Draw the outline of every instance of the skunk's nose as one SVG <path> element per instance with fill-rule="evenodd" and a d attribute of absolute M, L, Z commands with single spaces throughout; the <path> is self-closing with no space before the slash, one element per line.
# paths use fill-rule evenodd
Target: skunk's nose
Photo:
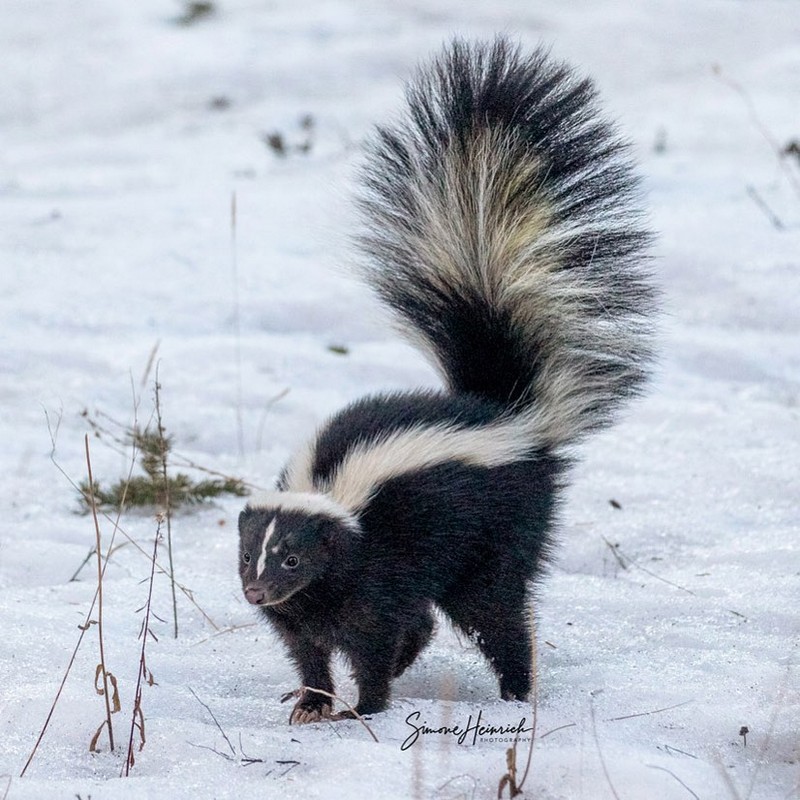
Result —
<path fill-rule="evenodd" d="M 264 602 L 266 595 L 265 589 L 252 585 L 248 585 L 244 591 L 245 596 L 249 603 L 257 605 L 261 604 Z"/>

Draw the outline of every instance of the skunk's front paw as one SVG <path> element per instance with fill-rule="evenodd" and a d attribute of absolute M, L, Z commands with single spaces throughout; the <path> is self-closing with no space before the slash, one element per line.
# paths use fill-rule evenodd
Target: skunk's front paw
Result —
<path fill-rule="evenodd" d="M 331 714 L 332 708 L 330 702 L 325 696 L 310 692 L 304 692 L 292 710 L 289 721 L 290 725 L 297 724 L 304 724 L 316 722 L 331 718 Z"/>

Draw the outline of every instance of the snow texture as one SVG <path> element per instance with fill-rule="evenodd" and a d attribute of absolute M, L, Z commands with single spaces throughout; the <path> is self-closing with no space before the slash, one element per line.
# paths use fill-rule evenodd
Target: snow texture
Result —
<path fill-rule="evenodd" d="M 78 515 L 76 493 L 50 460 L 52 428 L 57 464 L 76 482 L 85 478 L 83 409 L 129 424 L 152 415 L 154 369 L 145 369 L 156 344 L 164 422 L 181 456 L 268 488 L 287 457 L 328 414 L 369 391 L 437 384 L 423 357 L 399 341 L 366 290 L 349 277 L 352 179 L 364 135 L 398 108 L 404 76 L 451 35 L 488 36 L 502 30 L 531 48 L 540 41 L 596 79 L 608 112 L 634 141 L 658 238 L 654 264 L 664 291 L 659 368 L 648 395 L 618 425 L 587 443 L 563 507 L 558 560 L 537 594 L 539 673 L 537 736 L 525 793 L 535 798 L 797 798 L 800 794 L 800 520 L 798 483 L 800 459 L 800 161 L 776 152 L 800 135 L 800 5 L 794 0 L 718 0 L 417 2 L 219 0 L 213 13 L 187 26 L 175 22 L 185 8 L 174 0 L 4 1 L 0 31 L 0 319 L 2 465 L 0 554 L 0 798 L 218 798 L 265 797 L 479 798 L 496 796 L 509 742 L 430 734 L 405 750 L 409 714 L 433 728 L 476 720 L 499 726 L 532 721 L 529 705 L 499 702 L 496 682 L 475 650 L 441 623 L 436 641 L 394 687 L 391 709 L 370 721 L 379 744 L 355 721 L 290 728 L 280 697 L 298 685 L 291 663 L 242 598 L 236 570 L 236 498 L 178 514 L 173 521 L 175 573 L 220 630 L 179 594 L 179 638 L 172 638 L 169 583 L 157 574 L 154 591 L 148 662 L 157 684 L 142 689 L 147 740 L 128 779 L 121 776 L 132 708 L 150 561 L 129 543 L 112 554 L 104 582 L 105 659 L 118 680 L 123 708 L 114 716 L 117 752 L 87 750 L 105 711 L 94 687 L 98 627 L 88 630 L 49 727 L 25 778 L 18 777 L 43 725 L 97 586 L 92 560 L 70 581 L 95 540 L 91 517 Z M 129 456 L 92 437 L 94 476 L 107 484 L 128 472 Z M 121 520 L 125 531 L 149 553 L 157 525 L 151 514 L 130 512 Z M 213 712 L 236 752 L 260 761 L 239 763 L 201 701 Z M 355 687 L 340 664 L 338 691 L 352 702 Z M 277 131 L 290 149 L 282 158 L 264 139 Z M 238 205 L 234 238 L 230 221 L 233 192 Z M 113 526 L 100 520 L 105 547 Z"/>

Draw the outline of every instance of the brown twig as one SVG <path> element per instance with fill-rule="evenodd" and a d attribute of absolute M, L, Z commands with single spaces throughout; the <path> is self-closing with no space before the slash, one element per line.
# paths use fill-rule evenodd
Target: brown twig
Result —
<path fill-rule="evenodd" d="M 140 391 L 143 390 L 146 384 L 153 366 L 160 344 L 160 339 L 158 339 L 151 350 L 144 370 L 141 378 L 139 387 Z"/>
<path fill-rule="evenodd" d="M 250 628 L 259 625 L 255 622 L 245 623 L 230 626 L 226 628 L 216 631 L 212 634 L 192 644 L 192 647 L 202 644 L 224 634 L 235 632 L 239 630 Z"/>
<path fill-rule="evenodd" d="M 242 742 L 240 733 L 239 742 L 240 752 L 238 753 L 210 707 L 204 702 L 199 697 L 190 686 L 188 687 L 190 692 L 193 696 L 205 709 L 208 712 L 231 752 L 231 756 L 214 748 L 202 745 L 191 745 L 203 749 L 207 749 L 230 761 L 236 761 L 247 765 L 255 763 L 263 763 L 263 759 L 250 757 L 244 754 Z M 278 761 L 275 763 L 282 764 L 290 763 L 296 766 L 299 762 L 291 761 Z"/>
<path fill-rule="evenodd" d="M 623 558 L 631 565 L 648 575 L 668 585 L 692 596 L 697 597 L 695 592 L 683 586 L 673 582 L 663 577 L 643 566 L 626 554 L 622 552 L 619 545 L 613 545 L 603 536 L 604 540 L 614 553 Z"/>
<path fill-rule="evenodd" d="M 653 578 L 694 597 L 698 597 L 697 593 L 679 584 L 673 582 L 663 577 L 643 566 L 626 554 L 622 553 L 619 544 L 615 545 L 611 544 L 604 536 L 603 539 L 605 542 L 618 557 L 623 557 L 627 560 L 628 564 L 643 572 Z M 727 613 L 732 614 L 746 622 L 747 616 L 733 609 L 725 609 Z"/>
<path fill-rule="evenodd" d="M 140 737 L 139 752 L 146 743 L 144 717 L 141 705 L 142 693 L 142 681 L 146 680 L 151 687 L 154 682 L 152 672 L 146 667 L 146 643 L 151 632 L 149 627 L 157 550 L 161 532 L 162 517 L 158 516 L 157 521 L 157 527 L 153 546 L 147 600 L 144 607 L 145 613 L 140 633 L 140 637 L 142 641 L 136 687 L 133 706 L 127 754 L 124 769 L 124 775 L 129 777 L 130 769 L 135 765 L 134 744 L 134 732 L 138 728 Z"/>
<path fill-rule="evenodd" d="M 668 754 L 677 753 L 688 757 L 697 760 L 698 756 L 676 747 L 670 745 L 664 744 L 663 748 Z"/>
<path fill-rule="evenodd" d="M 553 734 L 562 730 L 570 728 L 577 727 L 577 723 L 568 723 L 549 730 L 538 738 L 543 739 Z"/>
<path fill-rule="evenodd" d="M 84 636 L 91 626 L 94 609 L 98 599 L 98 590 L 96 590 L 83 624 L 78 626 L 80 633 L 63 675 L 55 696 L 35 743 L 19 776 L 23 777 L 30 766 L 46 733 L 77 656 Z M 100 511 L 100 515 L 114 526 L 103 566 L 103 574 L 108 563 L 109 555 L 113 550 L 116 533 L 121 533 L 144 557 L 151 557 L 119 524 L 124 498 L 123 492 L 123 501 L 117 511 L 116 519 L 107 513 Z M 50 461 L 75 491 L 81 493 L 80 487 L 67 473 L 55 458 L 57 436 L 62 417 L 59 415 L 54 427 L 46 409 L 43 409 L 51 442 Z M 179 583 L 178 587 L 204 618 L 216 631 L 219 627 L 215 622 L 196 601 L 188 588 Z M 129 474 L 129 480 L 135 463 L 136 451 L 134 443 Z M 161 574 L 170 574 L 157 563 L 156 566 Z M 136 414 L 137 405 L 133 405 Z"/>
<path fill-rule="evenodd" d="M 98 670 L 102 677 L 103 687 L 102 692 L 96 684 L 97 692 L 103 695 L 106 709 L 106 723 L 108 730 L 109 744 L 111 752 L 115 750 L 111 713 L 111 698 L 109 690 L 109 674 L 106 666 L 103 629 L 103 581 L 104 571 L 101 553 L 101 537 L 94 492 L 94 484 L 91 465 L 89 442 L 89 435 L 85 434 L 85 448 L 90 498 L 96 538 L 97 572 L 98 585 L 97 590 L 97 621 L 100 659 Z M 96 743 L 96 736 L 92 744 Z"/>
<path fill-rule="evenodd" d="M 179 453 L 171 453 L 172 462 L 177 465 L 181 465 L 231 482 L 237 482 L 243 486 L 255 491 L 262 491 L 266 488 L 262 485 L 249 482 L 223 472 L 206 467 Z"/>
<path fill-rule="evenodd" d="M 80 573 L 83 569 L 91 560 L 96 553 L 94 546 L 92 546 L 86 556 L 70 578 L 68 582 L 76 582 Z M 113 547 L 110 546 L 106 554 L 106 560 L 116 551 L 124 547 L 130 543 L 124 542 Z"/>
<path fill-rule="evenodd" d="M 46 732 L 76 657 L 83 637 L 90 627 L 90 617 L 93 610 L 97 595 L 96 593 L 84 625 L 78 626 L 81 632 L 72 654 L 68 663 L 60 684 L 50 708 L 47 716 L 32 750 L 20 774 L 20 778 L 24 776 L 31 763 Z"/>
<path fill-rule="evenodd" d="M 176 580 L 176 587 L 192 604 L 215 631 L 219 631 L 220 627 L 197 602 L 194 597 L 193 591 Z M 120 526 L 116 529 L 135 547 L 138 551 L 149 559 L 150 555 L 135 539 Z M 156 562 L 156 568 L 161 575 L 169 576 L 170 572 L 158 562 Z M 100 512 L 102 516 L 108 516 Z"/>
<path fill-rule="evenodd" d="M 121 506 L 118 510 L 116 519 L 112 518 L 108 513 L 98 510 L 101 516 L 114 525 L 111 547 L 117 531 L 127 539 L 127 543 L 132 545 L 137 551 L 149 560 L 151 556 L 120 524 Z M 196 601 L 192 591 L 176 580 L 176 586 L 192 604 L 214 630 L 219 631 L 220 627 Z M 80 488 L 72 479 L 55 459 L 55 443 L 50 458 L 55 467 L 76 491 L 81 492 Z M 156 567 L 160 574 L 169 576 L 170 572 L 156 560 Z M 128 477 L 132 474 L 133 462 Z"/>
<path fill-rule="evenodd" d="M 191 687 L 188 688 L 193 697 L 204 707 L 211 717 L 214 723 L 231 751 L 232 755 L 236 756 L 236 751 L 229 738 L 219 722 L 213 712 L 207 704 L 203 702 Z"/>
<path fill-rule="evenodd" d="M 24 777 L 45 735 L 76 658 L 85 633 L 89 630 L 93 622 L 92 615 L 98 599 L 98 591 L 97 587 L 83 624 L 78 626 L 80 633 L 49 711 L 32 750 L 19 776 Z M 55 461 L 51 452 L 51 459 L 62 474 L 67 475 Z M 108 561 L 106 557 L 103 569 L 104 571 Z M 121 530 L 117 525 L 114 531 Z M 107 519 L 113 522 L 109 516 L 105 515 Z M 74 487 L 76 485 L 68 478 Z M 112 533 L 112 544 L 114 535 Z"/>
<path fill-rule="evenodd" d="M 695 701 L 691 700 L 687 700 L 670 706 L 644 712 L 635 713 L 602 720 L 605 722 L 612 722 L 621 721 L 634 718 L 648 716 L 657 714 L 685 706 Z"/>
<path fill-rule="evenodd" d="M 97 590 L 83 626 L 79 626 L 81 632 L 49 711 L 32 750 L 27 759 L 20 774 L 23 778 L 31 763 L 46 732 L 74 662 L 83 637 L 90 626 L 90 620 L 97 598 Z M 55 440 L 61 420 L 60 414 L 54 431 L 51 425 L 49 416 L 45 409 L 45 416 L 52 443 L 51 460 L 54 460 Z"/>
<path fill-rule="evenodd" d="M 77 580 L 78 576 L 83 569 L 89 562 L 96 553 L 95 547 L 91 547 L 87 554 L 81 563 L 70 578 L 68 582 L 74 582 Z"/>
<path fill-rule="evenodd" d="M 507 786 L 509 790 L 509 797 L 513 798 L 523 793 L 516 780 L 517 769 L 516 766 L 516 755 L 517 753 L 516 746 L 506 749 L 506 772 L 502 777 L 498 786 L 497 799 L 501 800 L 504 790 Z"/>
<path fill-rule="evenodd" d="M 162 421 L 160 397 L 159 366 L 157 363 L 155 375 L 155 389 L 154 387 L 156 421 L 160 445 L 161 465 L 164 486 L 165 510 L 167 529 L 167 545 L 173 616 L 173 628 L 174 638 L 178 639 L 178 622 L 176 588 L 171 530 L 171 522 L 172 512 L 170 496 L 170 483 L 167 470 L 167 456 L 168 448 L 164 433 Z"/>
<path fill-rule="evenodd" d="M 136 440 L 136 434 L 135 430 L 128 428 L 103 411 L 95 411 L 97 417 L 104 418 L 111 425 L 119 429 L 122 433 L 116 433 L 109 427 L 100 424 L 97 418 L 90 416 L 88 410 L 83 410 L 82 415 L 98 438 L 103 438 L 106 445 L 115 452 L 121 455 L 126 455 L 130 442 Z M 170 448 L 170 460 L 173 465 L 183 466 L 227 481 L 236 482 L 254 491 L 263 491 L 266 487 L 245 481 L 235 476 L 207 467 L 180 453 L 174 451 Z M 267 407 L 273 402 L 284 396 L 290 390 L 286 389 L 283 393 L 267 401 Z"/>
<path fill-rule="evenodd" d="M 625 561 L 622 557 L 618 550 L 619 545 L 615 545 L 610 542 L 605 536 L 601 537 L 611 552 L 618 564 L 623 570 L 627 570 L 628 566 Z"/>

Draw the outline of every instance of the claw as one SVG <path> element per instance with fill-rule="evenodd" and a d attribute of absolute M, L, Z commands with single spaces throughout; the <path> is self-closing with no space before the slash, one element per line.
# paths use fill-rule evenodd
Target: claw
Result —
<path fill-rule="evenodd" d="M 324 704 L 320 707 L 308 708 L 303 706 L 302 700 L 296 704 L 292 711 L 289 721 L 290 725 L 297 725 L 308 724 L 332 718 L 330 705 Z"/>

